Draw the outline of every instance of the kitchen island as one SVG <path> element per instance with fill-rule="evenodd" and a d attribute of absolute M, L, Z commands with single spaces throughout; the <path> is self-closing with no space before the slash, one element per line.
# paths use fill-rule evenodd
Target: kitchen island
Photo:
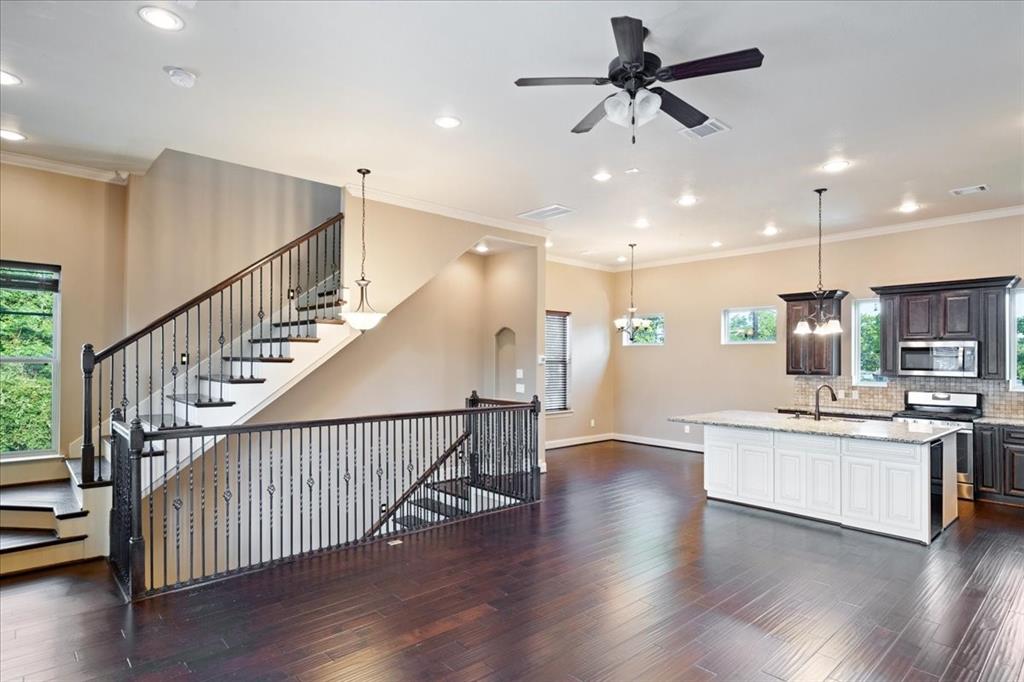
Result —
<path fill-rule="evenodd" d="M 668 418 L 672 422 L 704 425 L 704 486 L 709 498 L 764 508 L 929 544 L 934 537 L 956 519 L 956 429 L 906 423 L 826 417 L 818 421 L 809 416 L 734 410 Z"/>

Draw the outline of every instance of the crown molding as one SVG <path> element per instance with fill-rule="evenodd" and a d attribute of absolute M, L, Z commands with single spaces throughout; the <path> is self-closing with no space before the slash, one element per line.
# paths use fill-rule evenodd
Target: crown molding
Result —
<path fill-rule="evenodd" d="M 456 219 L 499 228 L 511 231 L 537 236 L 548 237 L 552 230 L 543 228 L 520 224 L 506 219 L 496 218 L 423 200 L 371 188 L 367 188 L 366 195 L 368 199 Z M 343 188 L 351 195 L 356 198 L 360 197 L 360 186 L 353 183 L 346 183 Z"/>
<path fill-rule="evenodd" d="M 90 180 L 120 185 L 126 185 L 128 176 L 128 172 L 105 170 L 13 152 L 3 151 L 0 155 L 0 163 L 77 177 Z"/>
<path fill-rule="evenodd" d="M 831 243 L 855 240 L 941 227 L 972 222 L 977 222 L 1024 215 L 1024 204 L 1007 207 L 933 218 L 905 223 L 854 230 L 823 236 L 822 243 Z M 637 270 L 680 264 L 750 255 L 817 245 L 817 237 L 812 237 L 767 245 L 737 249 L 726 251 L 660 260 L 636 265 Z M 629 270 L 628 266 L 621 266 L 610 269 L 615 272 L 625 272 Z M 592 264 L 590 267 L 599 267 Z"/>
<path fill-rule="evenodd" d="M 545 260 L 556 263 L 606 272 L 616 272 L 621 269 L 586 261 L 558 256 L 548 254 Z"/>

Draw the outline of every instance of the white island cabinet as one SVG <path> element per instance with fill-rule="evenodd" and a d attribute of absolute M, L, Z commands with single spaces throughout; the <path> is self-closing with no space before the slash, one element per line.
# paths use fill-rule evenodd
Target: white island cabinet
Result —
<path fill-rule="evenodd" d="M 911 540 L 927 544 L 956 518 L 955 430 L 886 422 L 798 419 L 773 413 L 730 411 L 670 419 L 704 425 L 704 483 L 708 497 L 803 516 Z"/>

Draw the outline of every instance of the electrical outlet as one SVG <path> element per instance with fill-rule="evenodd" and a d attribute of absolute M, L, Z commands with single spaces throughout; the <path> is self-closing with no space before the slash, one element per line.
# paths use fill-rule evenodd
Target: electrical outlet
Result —
<path fill-rule="evenodd" d="M 851 396 L 853 400 L 858 400 L 859 398 L 859 391 L 855 390 L 851 392 Z"/>
<path fill-rule="evenodd" d="M 517 367 L 516 372 L 516 378 L 519 379 L 523 379 L 524 377 L 524 370 Z"/>
<path fill-rule="evenodd" d="M 515 390 L 517 394 L 524 394 L 526 391 L 525 384 L 517 383 L 515 386 Z"/>
<path fill-rule="evenodd" d="M 596 420 L 594 419 L 590 419 L 590 427 L 593 428 L 596 426 Z"/>
<path fill-rule="evenodd" d="M 538 355 L 538 365 L 545 365 L 546 363 L 546 356 L 544 355 Z"/>
<path fill-rule="evenodd" d="M 684 426 L 684 433 L 685 433 L 689 434 L 691 430 L 691 425 L 687 424 L 685 425 Z"/>
<path fill-rule="evenodd" d="M 843 399 L 846 397 L 845 393 L 847 393 L 843 390 L 837 390 L 837 395 L 839 399 Z"/>

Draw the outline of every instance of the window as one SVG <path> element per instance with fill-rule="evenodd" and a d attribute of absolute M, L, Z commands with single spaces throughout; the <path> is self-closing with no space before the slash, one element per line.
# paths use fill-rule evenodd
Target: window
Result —
<path fill-rule="evenodd" d="M 887 380 L 881 373 L 881 310 L 879 298 L 856 300 L 853 307 L 852 357 L 854 385 L 871 386 L 883 386 L 887 384 Z"/>
<path fill-rule="evenodd" d="M 57 440 L 59 317 L 59 267 L 0 260 L 0 453 L 55 452 Z"/>
<path fill-rule="evenodd" d="M 545 381 L 544 408 L 546 412 L 569 410 L 570 348 L 569 344 L 570 330 L 570 313 L 558 311 L 547 311 L 545 318 Z"/>
<path fill-rule="evenodd" d="M 665 339 L 664 318 L 664 314 L 655 314 L 651 315 L 640 315 L 639 318 L 651 321 L 651 326 L 644 329 L 637 329 L 632 342 L 624 331 L 622 334 L 622 346 L 659 346 L 664 345 Z"/>
<path fill-rule="evenodd" d="M 1010 344 L 1012 351 L 1013 369 L 1011 387 L 1014 390 L 1024 391 L 1024 289 L 1017 289 L 1012 296 L 1012 319 Z"/>
<path fill-rule="evenodd" d="M 770 344 L 776 342 L 777 326 L 777 311 L 774 306 L 727 309 L 723 311 L 722 320 L 722 344 Z"/>

